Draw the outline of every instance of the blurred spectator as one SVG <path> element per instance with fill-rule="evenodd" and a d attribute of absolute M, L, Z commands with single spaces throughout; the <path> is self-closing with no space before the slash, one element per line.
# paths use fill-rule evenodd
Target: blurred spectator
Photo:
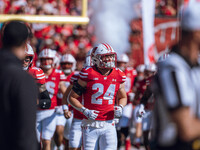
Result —
<path fill-rule="evenodd" d="M 167 0 L 166 3 L 165 7 L 164 5 L 162 9 L 162 14 L 165 16 L 176 16 L 176 8 L 174 0 Z"/>
<path fill-rule="evenodd" d="M 160 4 L 161 0 L 156 0 L 155 9 L 155 16 L 158 17 L 162 15 L 161 6 Z"/>
<path fill-rule="evenodd" d="M 36 52 L 36 56 L 43 48 L 50 48 L 55 50 L 61 54 L 69 53 L 76 57 L 82 62 L 77 64 L 82 64 L 83 58 L 87 52 L 93 44 L 92 40 L 95 39 L 92 31 L 88 32 L 88 25 L 73 25 L 69 24 L 57 25 L 51 25 L 44 23 L 34 23 L 30 25 L 34 34 L 31 45 L 32 45 Z M 74 1 L 66 0 L 33 0 L 35 1 L 29 0 L 15 0 L 9 1 L 5 0 L 0 2 L 0 13 L 19 14 L 43 15 L 69 15 L 80 16 L 82 9 L 82 0 L 72 0 Z M 91 26 L 89 30 L 93 29 Z"/>
<path fill-rule="evenodd" d="M 155 11 L 155 16 L 158 17 L 173 17 L 177 15 L 177 0 L 156 0 Z"/>
<path fill-rule="evenodd" d="M 92 24 L 86 25 L 73 25 L 69 24 L 57 25 L 51 25 L 44 23 L 34 23 L 30 25 L 34 34 L 34 43 L 31 45 L 36 48 L 37 55 L 43 48 L 50 48 L 55 50 L 61 54 L 70 53 L 77 58 L 83 59 L 83 58 L 88 51 L 96 41 L 94 33 L 95 29 L 95 25 L 91 23 Z M 21 0 L 11 0 L 13 1 L 5 0 L 0 0 L 0 13 L 9 14 L 19 14 L 42 15 L 65 15 L 80 16 L 82 11 L 82 0 Z M 155 16 L 175 16 L 176 12 L 177 0 L 156 0 L 156 5 Z M 139 50 L 143 49 L 142 42 L 141 33 L 142 35 L 141 27 L 138 27 L 136 23 L 131 23 L 131 29 L 129 41 L 131 46 L 131 50 Z M 89 14 L 91 17 L 93 9 L 91 4 L 90 6 L 91 0 L 89 0 L 88 3 L 89 8 L 88 9 Z M 142 8 L 138 4 L 137 9 L 139 10 Z M 139 64 L 133 61 L 134 66 Z M 134 60 L 136 55 L 134 54 L 133 58 Z M 143 57 L 137 55 L 139 58 Z"/>
<path fill-rule="evenodd" d="M 0 145 L 1 149 L 12 150 L 36 150 L 37 148 L 36 132 L 35 127 L 36 117 L 36 113 L 37 89 L 34 79 L 27 73 L 22 70 L 22 65 L 21 61 L 25 58 L 25 53 L 26 43 L 28 39 L 29 33 L 27 26 L 24 23 L 16 21 L 12 21 L 5 25 L 2 31 L 3 35 L 2 39 L 3 47 L 0 51 L 0 93 L 1 97 L 0 104 L 0 118 L 1 122 L 0 127 Z"/>

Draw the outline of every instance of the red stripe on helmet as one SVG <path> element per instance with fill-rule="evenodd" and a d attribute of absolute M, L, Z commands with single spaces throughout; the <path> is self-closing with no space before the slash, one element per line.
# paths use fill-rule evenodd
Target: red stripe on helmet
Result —
<path fill-rule="evenodd" d="M 106 45 L 108 44 L 102 43 L 105 47 L 109 50 L 109 47 Z"/>
<path fill-rule="evenodd" d="M 108 46 L 110 50 L 111 52 L 112 50 L 111 46 L 107 43 L 106 43 Z"/>

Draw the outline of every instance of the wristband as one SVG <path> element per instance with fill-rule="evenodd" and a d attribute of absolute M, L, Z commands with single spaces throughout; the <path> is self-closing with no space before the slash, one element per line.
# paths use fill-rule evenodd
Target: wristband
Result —
<path fill-rule="evenodd" d="M 119 106 L 123 109 L 124 107 L 121 103 Z"/>
<path fill-rule="evenodd" d="M 139 105 L 141 109 L 141 106 L 144 110 L 144 104 L 141 104 Z"/>
<path fill-rule="evenodd" d="M 64 111 L 69 109 L 68 105 L 62 105 L 62 107 Z"/>
<path fill-rule="evenodd" d="M 80 110 L 82 113 L 86 110 L 85 106 L 84 108 L 83 106 Z"/>

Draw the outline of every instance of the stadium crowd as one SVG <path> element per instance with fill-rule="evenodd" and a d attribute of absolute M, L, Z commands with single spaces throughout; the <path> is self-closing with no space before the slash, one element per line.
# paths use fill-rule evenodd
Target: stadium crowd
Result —
<path fill-rule="evenodd" d="M 34 35 L 30 43 L 33 48 L 35 52 L 35 56 L 34 61 L 37 61 L 37 56 L 42 49 L 46 48 L 50 48 L 56 50 L 60 55 L 67 54 L 65 53 L 72 54 L 76 58 L 78 70 L 80 70 L 87 52 L 90 50 L 96 41 L 95 42 L 94 28 L 95 28 L 92 24 L 86 25 L 72 25 L 68 24 L 62 25 L 38 24 L 33 23 L 35 24 L 30 24 L 30 26 Z M 42 15 L 62 15 L 81 16 L 82 7 L 82 1 L 80 0 L 33 0 L 2 0 L 0 3 L 0 14 L 19 14 Z M 176 16 L 176 12 L 177 2 L 172 0 L 156 0 L 156 16 Z M 135 30 L 135 25 L 131 24 L 130 27 L 132 30 L 130 33 L 130 44 L 134 46 L 132 48 L 137 47 L 137 42 L 134 42 L 134 36 L 138 34 Z M 90 18 L 92 10 L 90 6 L 90 0 L 89 1 L 89 8 L 88 13 Z M 142 50 L 141 47 L 137 49 Z M 136 40 L 141 40 L 137 38 Z"/>

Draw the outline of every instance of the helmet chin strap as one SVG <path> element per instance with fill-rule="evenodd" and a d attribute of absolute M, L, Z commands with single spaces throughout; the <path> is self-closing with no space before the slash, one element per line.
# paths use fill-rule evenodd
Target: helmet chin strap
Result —
<path fill-rule="evenodd" d="M 43 68 L 46 69 L 51 69 L 52 65 L 43 65 Z"/>
<path fill-rule="evenodd" d="M 28 69 L 29 65 L 26 67 L 22 67 L 24 68 L 22 69 L 26 71 Z"/>
<path fill-rule="evenodd" d="M 31 66 L 32 63 L 29 63 L 28 66 L 24 67 L 23 66 L 23 70 L 26 70 L 24 71 L 28 70 L 29 66 Z"/>
<path fill-rule="evenodd" d="M 64 69 L 63 72 L 68 75 L 69 74 L 72 72 L 71 69 Z"/>
<path fill-rule="evenodd" d="M 107 68 L 114 68 L 115 67 L 115 63 L 113 62 L 107 62 L 105 63 L 104 61 L 104 67 Z"/>
<path fill-rule="evenodd" d="M 144 77 L 140 76 L 138 76 L 138 80 L 140 81 L 144 79 Z"/>
<path fill-rule="evenodd" d="M 119 67 L 120 70 L 125 71 L 125 67 Z"/>

